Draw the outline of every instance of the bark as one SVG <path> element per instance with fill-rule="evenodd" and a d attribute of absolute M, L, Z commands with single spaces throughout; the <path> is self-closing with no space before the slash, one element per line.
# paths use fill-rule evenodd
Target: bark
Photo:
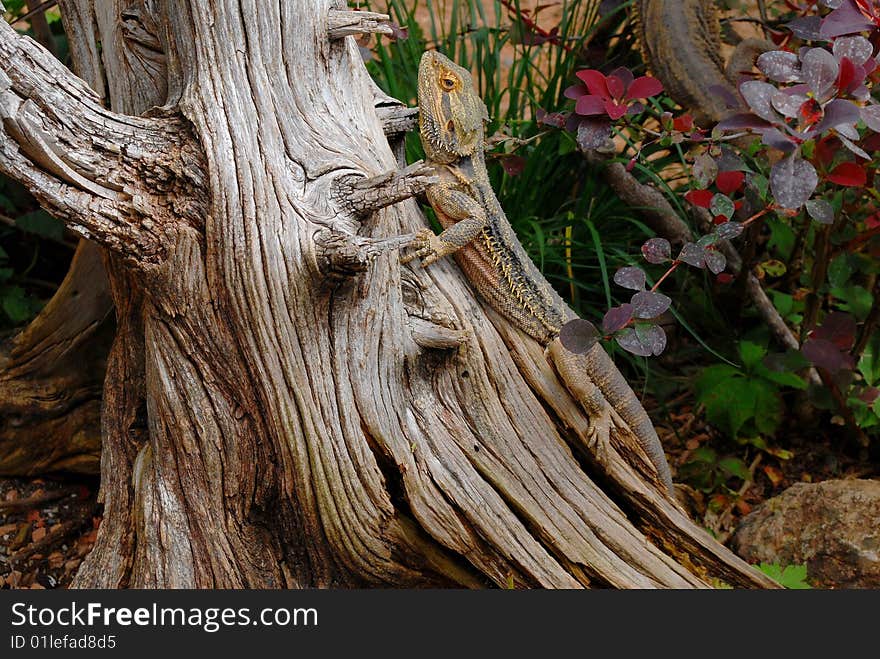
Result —
<path fill-rule="evenodd" d="M 643 475 L 651 471 L 629 432 L 618 431 L 602 455 L 588 444 L 587 418 L 561 384 L 539 345 L 481 306 L 453 262 L 426 269 L 401 265 L 397 247 L 426 222 L 411 199 L 431 178 L 417 166 L 399 173 L 375 104 L 388 105 L 375 95 L 353 38 L 329 38 L 354 24 L 331 12 L 345 8 L 332 0 L 274 2 L 150 3 L 139 25 L 154 24 L 169 66 L 164 107 L 139 118 L 105 111 L 96 97 L 53 64 L 49 55 L 0 26 L 0 96 L 5 132 L 0 132 L 0 169 L 28 185 L 48 208 L 116 255 L 108 263 L 119 331 L 109 362 L 103 414 L 102 489 L 106 511 L 95 548 L 77 575 L 77 585 L 96 587 L 289 587 L 330 586 L 699 587 L 717 578 L 737 586 L 770 586 L 770 582 L 711 539 Z"/>

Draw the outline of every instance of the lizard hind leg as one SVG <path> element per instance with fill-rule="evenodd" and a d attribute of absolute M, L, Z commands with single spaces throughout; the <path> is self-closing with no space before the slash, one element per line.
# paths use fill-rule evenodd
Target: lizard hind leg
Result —
<path fill-rule="evenodd" d="M 559 375 L 567 389 L 590 417 L 589 434 L 590 447 L 600 465 L 605 463 L 610 452 L 612 428 L 617 433 L 626 433 L 632 437 L 653 466 L 658 481 L 669 495 L 675 497 L 670 469 L 661 444 L 651 423 L 635 396 L 600 345 L 593 346 L 593 351 L 599 350 L 604 357 L 601 364 L 603 373 L 597 373 L 591 360 L 591 353 L 575 354 L 563 347 L 557 337 L 547 347 L 548 359 Z M 602 380 L 610 377 L 615 380 L 612 384 L 626 390 L 615 396 L 606 395 L 602 388 L 609 383 Z"/>

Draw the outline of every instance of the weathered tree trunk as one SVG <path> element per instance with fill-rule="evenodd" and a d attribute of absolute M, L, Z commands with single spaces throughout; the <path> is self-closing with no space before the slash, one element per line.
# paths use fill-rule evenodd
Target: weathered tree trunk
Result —
<path fill-rule="evenodd" d="M 28 185 L 47 208 L 115 255 L 107 261 L 119 328 L 104 387 L 102 477 L 105 516 L 95 548 L 77 575 L 77 585 L 94 587 L 527 586 L 692 587 L 720 579 L 737 586 L 770 586 L 770 582 L 696 528 L 651 480 L 652 470 L 629 432 L 617 433 L 603 456 L 588 445 L 587 419 L 547 362 L 540 346 L 481 305 L 452 262 L 425 269 L 400 265 L 395 237 L 414 233 L 425 222 L 413 200 L 387 205 L 419 192 L 428 180 L 419 166 L 388 177 L 396 165 L 375 106 L 378 102 L 354 42 L 343 34 L 383 29 L 331 0 L 181 2 L 149 4 L 136 23 L 148 33 L 154 24 L 167 60 L 167 101 L 141 118 L 110 112 L 41 48 L 0 25 L 0 170 Z M 121 14 L 98 13 L 104 50 Z M 107 69 L 108 88 L 133 90 Z M 120 113 L 136 112 L 121 99 L 111 106 Z"/>

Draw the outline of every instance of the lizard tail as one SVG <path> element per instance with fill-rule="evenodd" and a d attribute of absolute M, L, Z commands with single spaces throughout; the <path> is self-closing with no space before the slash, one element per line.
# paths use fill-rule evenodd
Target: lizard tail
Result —
<path fill-rule="evenodd" d="M 607 407 L 613 409 L 629 427 L 656 470 L 659 479 L 665 487 L 670 496 L 674 498 L 674 491 L 671 473 L 661 442 L 651 421 L 637 397 L 601 345 L 596 345 L 585 354 L 576 354 L 565 349 L 557 337 L 548 347 L 548 353 L 553 364 L 568 389 L 575 397 L 588 414 L 601 418 L 610 412 Z"/>

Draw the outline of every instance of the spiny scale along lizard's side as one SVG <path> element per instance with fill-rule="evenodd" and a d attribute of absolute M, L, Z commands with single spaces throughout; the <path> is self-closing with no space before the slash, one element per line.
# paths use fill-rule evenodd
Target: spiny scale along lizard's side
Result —
<path fill-rule="evenodd" d="M 491 306 L 549 349 L 548 354 L 568 387 L 590 415 L 592 438 L 600 447 L 609 439 L 614 411 L 626 422 L 653 463 L 661 480 L 672 494 L 671 474 L 659 439 L 650 420 L 633 391 L 599 344 L 582 356 L 568 352 L 559 345 L 558 336 L 562 326 L 576 317 L 535 266 L 516 237 L 490 185 L 484 159 L 484 131 L 488 116 L 485 104 L 474 89 L 470 73 L 439 53 L 428 50 L 420 61 L 418 90 L 420 130 L 427 163 L 433 167 L 440 180 L 428 188 L 427 197 L 445 231 L 438 236 L 429 229 L 422 230 L 410 245 L 418 250 L 405 257 L 404 262 L 417 257 L 427 266 L 448 255 L 453 255 L 477 291 Z"/>

